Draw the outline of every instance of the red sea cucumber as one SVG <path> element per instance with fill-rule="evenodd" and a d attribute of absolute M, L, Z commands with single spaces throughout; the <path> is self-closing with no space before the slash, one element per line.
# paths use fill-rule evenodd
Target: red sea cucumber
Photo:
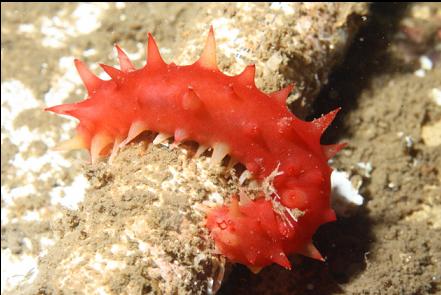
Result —
<path fill-rule="evenodd" d="M 122 50 L 116 45 L 121 69 L 100 65 L 112 80 L 103 80 L 97 77 L 79 60 L 75 60 L 75 65 L 88 91 L 88 98 L 80 102 L 50 107 L 49 111 L 74 117 L 79 120 L 76 137 L 62 145 L 66 148 L 85 148 L 90 151 L 92 162 L 103 156 L 114 156 L 118 150 L 142 132 L 147 130 L 159 133 L 153 143 L 158 143 L 172 136 L 176 142 L 191 140 L 199 143 L 198 156 L 209 147 L 213 148 L 212 161 L 218 163 L 228 154 L 243 164 L 265 188 L 261 193 L 251 198 L 242 195 L 240 204 L 237 196 L 232 196 L 230 205 L 209 209 L 206 225 L 220 252 L 232 261 L 244 264 L 255 271 L 272 263 L 277 263 L 286 268 L 291 267 L 286 255 L 297 252 L 317 259 L 323 259 L 310 240 L 320 224 L 335 220 L 335 213 L 330 207 L 330 168 L 326 162 L 344 145 L 320 145 L 320 136 L 334 118 L 338 109 L 312 122 L 302 121 L 293 115 L 286 106 L 286 99 L 291 90 L 292 85 L 272 94 L 262 93 L 254 84 L 255 66 L 250 64 L 239 76 L 227 76 L 217 69 L 214 34 L 211 28 L 203 54 L 196 63 L 186 66 L 178 66 L 173 63 L 166 64 L 161 57 L 153 37 L 149 33 L 147 65 L 140 69 L 136 69 Z"/>

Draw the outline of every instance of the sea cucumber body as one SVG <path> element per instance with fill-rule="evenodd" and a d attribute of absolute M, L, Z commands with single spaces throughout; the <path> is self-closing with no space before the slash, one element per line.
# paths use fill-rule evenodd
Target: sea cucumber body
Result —
<path fill-rule="evenodd" d="M 321 258 L 311 243 L 312 235 L 321 224 L 334 220 L 335 216 L 329 202 L 331 170 L 326 161 L 342 146 L 320 146 L 321 134 L 334 118 L 336 111 L 312 122 L 305 122 L 295 117 L 286 107 L 285 100 L 289 93 L 290 87 L 269 95 L 260 91 L 254 84 L 254 66 L 247 67 L 242 74 L 233 77 L 225 75 L 213 66 L 207 55 L 211 48 L 210 37 L 201 60 L 192 65 L 184 66 L 163 63 L 153 39 L 149 39 L 149 60 L 145 67 L 135 70 L 124 54 L 120 52 L 121 71 L 104 65 L 103 69 L 113 78 L 105 82 L 91 75 L 80 62 L 75 62 L 89 92 L 89 97 L 82 102 L 52 107 L 47 110 L 76 117 L 80 121 L 77 130 L 81 146 L 90 150 L 93 157 L 107 154 L 144 130 L 148 130 L 174 137 L 175 142 L 194 141 L 203 146 L 212 147 L 220 160 L 227 154 L 242 163 L 258 181 L 263 181 L 277 171 L 272 183 L 275 190 L 271 195 L 262 193 L 246 204 L 239 204 L 234 196 L 230 205 L 211 209 L 207 217 L 207 227 L 221 252 L 233 262 L 239 262 L 256 269 L 275 262 L 289 269 L 290 265 L 284 253 L 300 253 L 317 258 Z M 280 204 L 287 212 L 276 212 L 273 204 Z M 303 213 L 296 217 L 289 214 L 289 208 Z"/>

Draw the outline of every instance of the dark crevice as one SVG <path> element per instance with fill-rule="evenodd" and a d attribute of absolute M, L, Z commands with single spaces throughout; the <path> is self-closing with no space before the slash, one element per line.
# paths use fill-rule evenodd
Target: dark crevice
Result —
<path fill-rule="evenodd" d="M 323 88 L 314 104 L 315 114 L 307 119 L 310 120 L 339 107 L 342 108 L 335 121 L 325 134 L 323 138 L 323 143 L 329 143 L 336 142 L 340 137 L 348 132 L 342 123 L 346 115 L 358 106 L 357 100 L 363 90 L 369 89 L 372 79 L 378 75 L 400 71 L 407 70 L 399 67 L 395 61 L 391 60 L 387 50 L 392 41 L 394 35 L 398 29 L 399 22 L 407 10 L 408 4 L 402 3 L 375 3 L 371 5 L 367 23 L 359 32 L 354 39 L 353 43 L 350 47 L 342 64 L 333 71 L 329 78 L 329 83 Z"/>

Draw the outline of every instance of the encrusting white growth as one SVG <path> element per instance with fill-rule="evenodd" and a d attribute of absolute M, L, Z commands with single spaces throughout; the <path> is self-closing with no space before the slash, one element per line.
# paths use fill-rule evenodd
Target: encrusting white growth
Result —
<path fill-rule="evenodd" d="M 345 217 L 350 216 L 358 207 L 363 205 L 364 199 L 353 186 L 349 180 L 347 172 L 341 172 L 337 170 L 334 170 L 331 175 L 331 184 L 332 188 L 331 193 L 331 200 L 333 209 L 335 210 L 337 215 Z"/>

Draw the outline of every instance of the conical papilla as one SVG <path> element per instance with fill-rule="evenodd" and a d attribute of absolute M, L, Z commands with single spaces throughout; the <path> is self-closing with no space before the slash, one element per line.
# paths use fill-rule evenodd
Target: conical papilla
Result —
<path fill-rule="evenodd" d="M 211 25 L 210 30 L 207 39 L 205 47 L 199 59 L 196 63 L 197 64 L 205 68 L 213 70 L 217 70 L 216 48 L 216 44 L 215 40 L 213 27 Z"/>
<path fill-rule="evenodd" d="M 135 69 L 134 65 L 132 63 L 125 52 L 116 44 L 115 45 L 116 50 L 117 48 L 118 58 L 120 65 L 121 71 L 126 72 L 134 71 Z"/>
<path fill-rule="evenodd" d="M 89 94 L 90 95 L 94 93 L 100 86 L 103 81 L 99 78 L 92 72 L 91 72 L 85 64 L 85 63 L 75 58 L 74 63 L 76 68 L 87 90 Z"/>

